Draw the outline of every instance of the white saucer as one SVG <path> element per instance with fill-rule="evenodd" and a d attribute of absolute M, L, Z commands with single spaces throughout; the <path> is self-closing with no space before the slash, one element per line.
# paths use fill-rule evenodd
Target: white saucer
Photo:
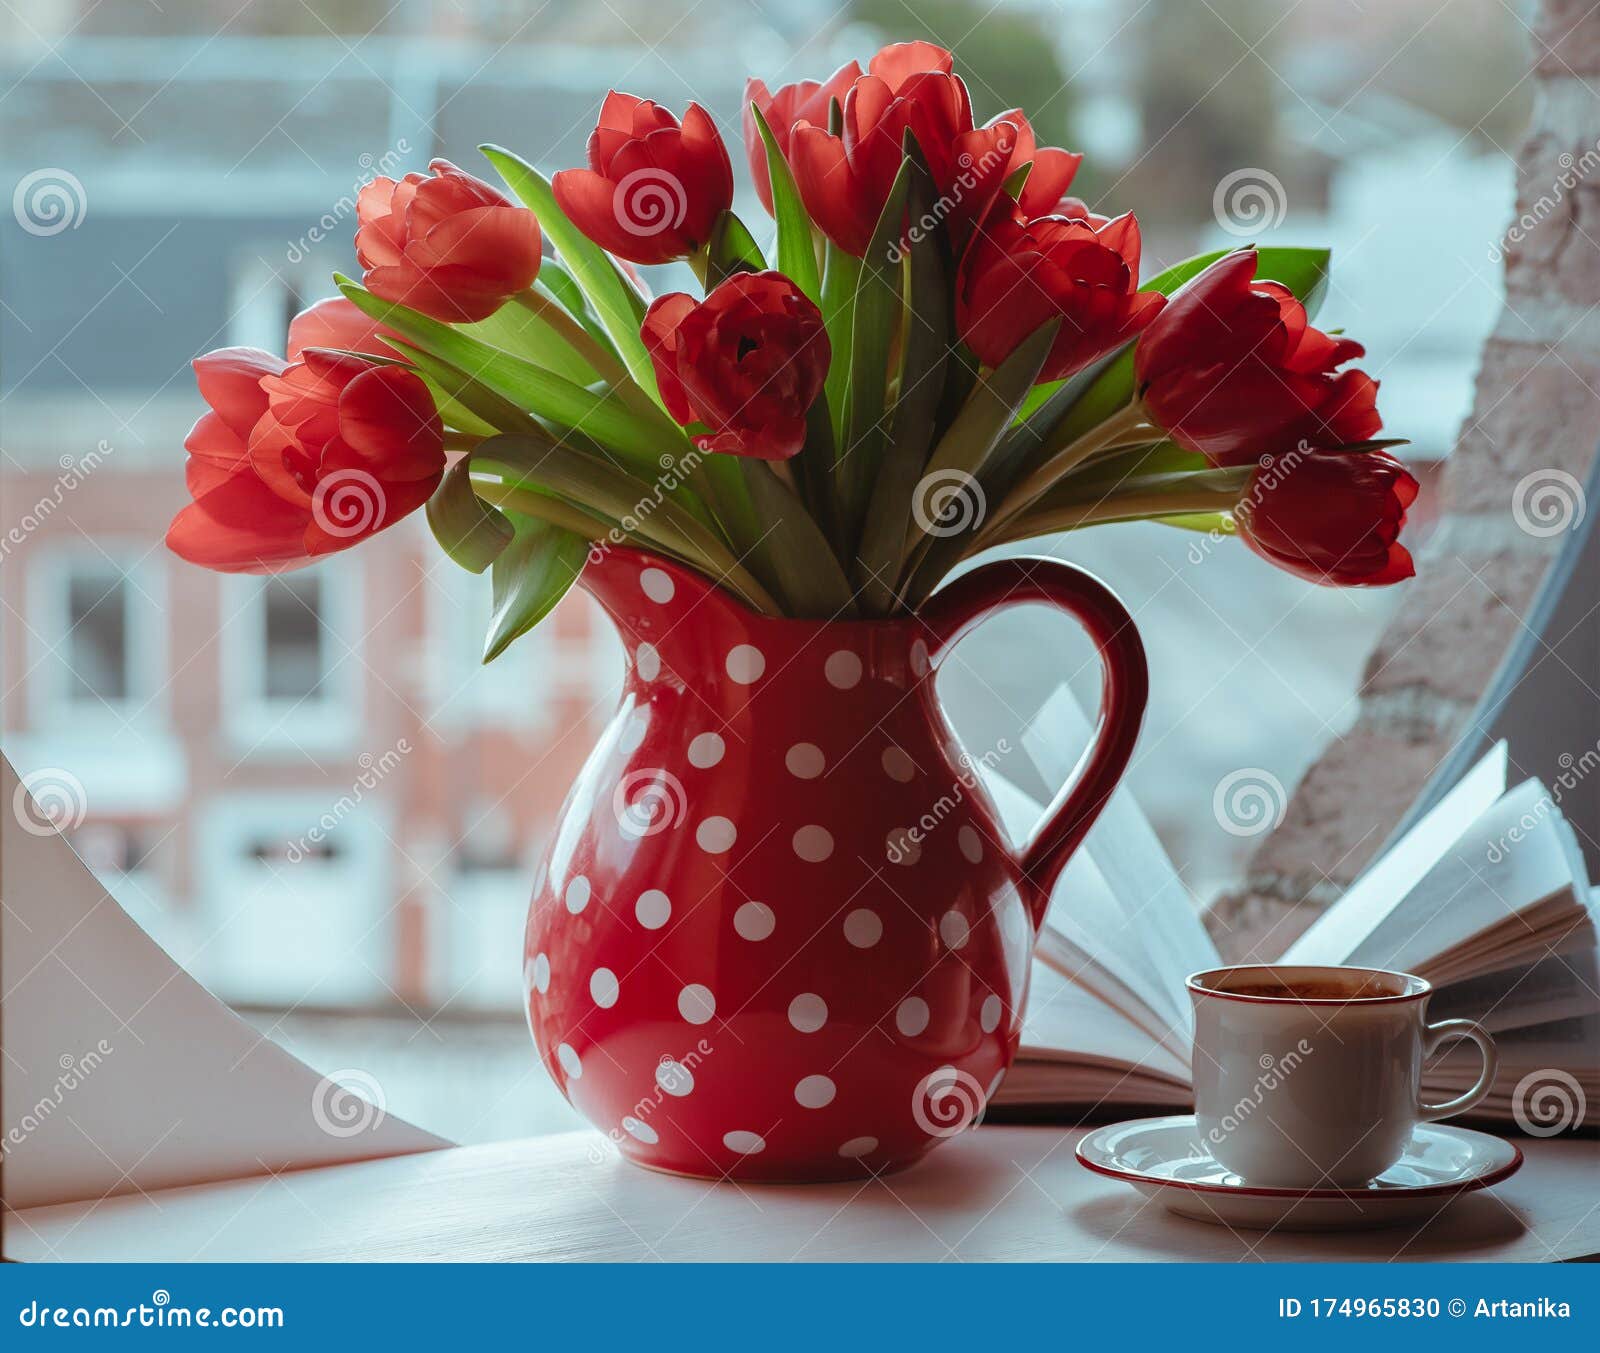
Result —
<path fill-rule="evenodd" d="M 1097 1129 L 1082 1138 L 1075 1152 L 1080 1163 L 1091 1171 L 1126 1181 L 1177 1214 L 1208 1222 L 1247 1229 L 1350 1229 L 1418 1222 L 1432 1216 L 1458 1195 L 1490 1186 L 1510 1177 L 1522 1165 L 1522 1153 L 1514 1144 L 1488 1134 L 1442 1124 L 1420 1124 L 1400 1161 L 1366 1185 L 1350 1188 L 1286 1189 L 1251 1186 L 1212 1159 L 1202 1147 L 1194 1116 L 1186 1115 L 1130 1121 Z"/>

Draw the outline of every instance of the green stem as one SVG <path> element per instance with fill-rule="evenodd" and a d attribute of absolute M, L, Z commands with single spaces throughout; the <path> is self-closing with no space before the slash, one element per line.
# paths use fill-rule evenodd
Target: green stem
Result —
<path fill-rule="evenodd" d="M 1094 502 L 1056 505 L 1021 514 L 1002 529 L 985 547 L 1106 523 L 1159 517 L 1230 511 L 1239 506 L 1239 491 L 1210 488 L 1197 488 L 1186 490 L 1147 490 L 1110 496 Z"/>
<path fill-rule="evenodd" d="M 1140 400 L 1133 400 L 1117 412 L 1055 453 L 1031 472 L 1007 494 L 982 535 L 986 538 L 999 533 L 1007 522 L 1021 513 L 1076 467 L 1099 453 L 1119 447 L 1138 444 L 1156 439 L 1160 434 L 1152 429 Z"/>
<path fill-rule="evenodd" d="M 471 451 L 489 436 L 495 435 L 493 432 L 482 434 L 446 429 L 444 433 L 444 450 L 449 451 Z"/>
<path fill-rule="evenodd" d="M 519 487 L 485 479 L 472 479 L 472 488 L 479 498 L 495 506 L 512 510 L 573 532 L 591 541 L 607 539 L 612 528 L 599 519 L 571 506 L 562 500 Z"/>

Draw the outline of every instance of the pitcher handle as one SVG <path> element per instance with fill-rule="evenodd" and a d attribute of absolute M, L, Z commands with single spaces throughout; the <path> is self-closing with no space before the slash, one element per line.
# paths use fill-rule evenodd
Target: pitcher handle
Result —
<path fill-rule="evenodd" d="M 965 574 L 932 596 L 921 617 L 935 636 L 934 660 L 998 610 L 1026 603 L 1050 603 L 1074 617 L 1096 645 L 1103 668 L 1101 705 L 1093 742 L 1070 780 L 1058 793 L 1030 844 L 1020 852 L 1019 866 L 1047 898 L 1060 871 L 1092 826 L 1126 769 L 1139 732 L 1148 697 L 1148 672 L 1144 648 L 1133 619 L 1119 600 L 1098 578 L 1081 568 L 1050 558 L 1022 557 L 990 563 Z"/>

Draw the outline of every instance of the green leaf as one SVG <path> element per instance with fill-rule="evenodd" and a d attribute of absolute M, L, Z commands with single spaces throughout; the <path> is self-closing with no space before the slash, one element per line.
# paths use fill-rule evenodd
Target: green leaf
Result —
<path fill-rule="evenodd" d="M 479 147 L 517 197 L 535 212 L 543 232 L 550 240 L 592 306 L 633 379 L 654 398 L 659 399 L 652 366 L 638 330 L 646 307 L 632 283 L 605 251 L 586 237 L 559 208 L 549 181 L 532 166 L 509 150 L 490 144 Z"/>
<path fill-rule="evenodd" d="M 480 573 L 492 563 L 511 541 L 514 529 L 504 513 L 480 500 L 472 489 L 469 473 L 470 456 L 463 456 L 448 469 L 438 488 L 425 505 L 425 515 L 434 536 L 448 557 L 470 572 Z"/>
<path fill-rule="evenodd" d="M 814 244 L 813 224 L 800 196 L 792 173 L 761 110 L 753 102 L 749 107 L 765 148 L 777 234 L 777 268 L 787 276 L 815 303 L 821 304 L 822 287 Z"/>
<path fill-rule="evenodd" d="M 572 383 L 585 386 L 597 379 L 597 374 L 550 325 L 526 308 L 516 303 L 507 303 L 484 321 L 452 326 L 457 332 L 530 361 Z"/>
<path fill-rule="evenodd" d="M 771 586 L 784 606 L 786 616 L 821 619 L 853 618 L 857 611 L 850 585 L 828 542 L 801 501 L 780 478 L 768 462 L 754 458 L 734 458 L 758 517 L 766 525 L 759 553 L 765 556 Z"/>
<path fill-rule="evenodd" d="M 605 328 L 596 317 L 583 292 L 561 259 L 548 255 L 542 262 L 535 289 L 547 292 L 585 327 L 594 338 L 616 355 L 616 348 Z"/>
<path fill-rule="evenodd" d="M 487 440 L 473 451 L 472 468 L 475 473 L 490 474 L 512 483 L 529 482 L 624 527 L 628 532 L 692 561 L 716 578 L 738 569 L 735 559 L 708 526 L 653 484 L 643 483 L 620 468 L 576 450 L 534 436 L 506 435 Z"/>
<path fill-rule="evenodd" d="M 828 240 L 824 250 L 821 308 L 830 342 L 831 360 L 824 391 L 830 413 L 836 446 L 843 441 L 846 398 L 851 373 L 853 306 L 861 270 L 861 262 Z"/>
<path fill-rule="evenodd" d="M 508 517 L 514 536 L 494 561 L 491 577 L 493 607 L 482 660 L 486 664 L 498 657 L 514 640 L 534 628 L 564 596 L 581 571 L 588 553 L 588 543 L 582 536 L 516 512 Z"/>
<path fill-rule="evenodd" d="M 993 480 L 992 464 L 1015 415 L 1044 365 L 1062 323 L 1054 318 L 1029 335 L 986 379 L 980 379 L 959 414 L 941 439 L 914 491 L 924 506 L 921 521 L 914 521 L 905 543 L 909 574 L 926 585 L 927 590 L 957 562 L 974 532 L 982 528 L 988 510 L 998 507 L 985 484 Z M 977 510 L 962 531 L 936 534 L 928 528 L 939 524 L 927 518 L 939 495 L 973 494 L 975 485 Z M 914 585 L 907 595 L 926 595 Z"/>
<path fill-rule="evenodd" d="M 467 410 L 468 414 L 493 432 L 525 432 L 541 430 L 536 420 L 521 408 L 449 363 L 402 339 L 390 337 L 384 340 L 410 360 L 420 374 L 455 407 Z"/>
<path fill-rule="evenodd" d="M 886 615 L 893 607 L 916 486 L 930 455 L 940 401 L 944 391 L 952 324 L 949 289 L 950 261 L 947 236 L 941 223 L 932 230 L 915 228 L 915 223 L 934 219 L 937 189 L 919 150 L 913 146 L 908 201 L 914 229 L 911 235 L 900 380 L 889 440 L 871 494 L 854 572 L 870 609 Z"/>
<path fill-rule="evenodd" d="M 713 289 L 735 273 L 765 271 L 767 264 L 759 246 L 738 216 L 730 210 L 724 210 L 714 223 L 707 250 L 707 266 L 706 289 Z"/>
<path fill-rule="evenodd" d="M 1047 418 L 1037 428 L 1037 440 L 1041 446 L 1064 446 L 1098 424 L 1132 399 L 1134 388 L 1134 344 L 1124 348 L 1067 412 L 1058 412 L 1054 424 Z M 1318 248 L 1269 247 L 1258 249 L 1257 277 L 1281 282 L 1306 306 L 1308 315 L 1314 315 L 1327 288 L 1330 250 Z M 1170 294 L 1232 250 L 1217 250 L 1185 260 L 1149 279 L 1140 289 Z M 1042 413 L 1029 420 L 1031 427 L 1042 417 Z"/>
<path fill-rule="evenodd" d="M 612 393 L 594 392 L 406 307 L 381 300 L 353 282 L 336 274 L 335 279 L 344 295 L 366 314 L 406 336 L 428 353 L 440 359 L 513 404 L 564 428 L 574 429 L 614 451 L 633 468 L 652 474 L 661 449 L 682 443 L 681 431 L 663 417 L 659 423 L 643 418 Z"/>
<path fill-rule="evenodd" d="M 1232 514 L 1222 512 L 1177 515 L 1150 519 L 1157 524 L 1209 535 L 1216 534 L 1225 536 L 1237 534 Z"/>
<path fill-rule="evenodd" d="M 890 352 L 901 319 L 902 237 L 910 175 L 910 159 L 904 157 L 861 263 L 853 305 L 849 383 L 845 392 L 844 435 L 839 444 L 834 476 L 842 542 L 853 549 L 886 444 L 885 420 Z"/>

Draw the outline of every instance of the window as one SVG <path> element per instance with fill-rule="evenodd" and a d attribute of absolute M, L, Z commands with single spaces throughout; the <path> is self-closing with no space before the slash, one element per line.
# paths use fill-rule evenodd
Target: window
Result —
<path fill-rule="evenodd" d="M 360 655 L 337 636 L 358 634 L 360 561 L 349 556 L 340 560 L 341 570 L 309 570 L 261 579 L 232 578 L 224 580 L 223 677 L 229 735 L 246 750 L 294 747 L 312 753 L 344 747 L 358 733 L 360 679 L 363 667 Z"/>
<path fill-rule="evenodd" d="M 134 720 L 152 721 L 158 709 L 163 678 L 166 619 L 160 568 L 152 565 L 146 549 L 121 554 L 89 547 L 41 551 L 30 572 L 29 622 L 34 651 L 29 686 L 35 721 L 42 727 L 81 728 L 84 722 L 120 727 Z"/>

